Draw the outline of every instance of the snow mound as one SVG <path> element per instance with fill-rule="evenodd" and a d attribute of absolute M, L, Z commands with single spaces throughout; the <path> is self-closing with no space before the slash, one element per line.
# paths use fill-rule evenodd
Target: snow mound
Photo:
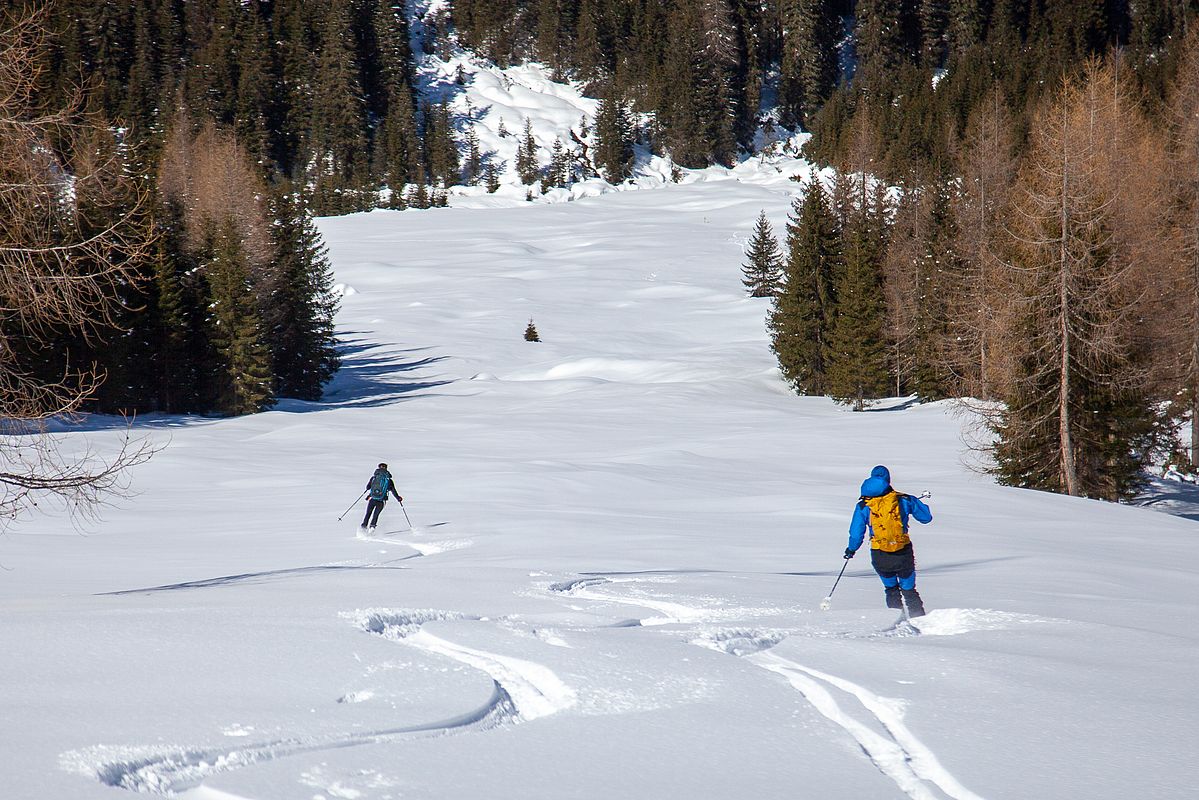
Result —
<path fill-rule="evenodd" d="M 770 649 L 786 638 L 786 634 L 780 631 L 768 630 L 764 631 L 739 628 L 706 632 L 693 641 L 692 644 L 735 656 L 742 656 Z"/>
<path fill-rule="evenodd" d="M 710 381 L 711 375 L 693 364 L 660 360 L 608 358 L 593 357 L 566 361 L 545 369 L 519 371 L 505 376 L 506 381 L 546 381 L 580 379 L 635 384 L 666 383 L 701 383 Z"/>
<path fill-rule="evenodd" d="M 477 619 L 460 613 L 430 609 L 390 609 L 373 608 L 341 613 L 341 617 L 350 621 L 364 631 L 396 641 L 404 639 L 418 632 L 423 625 L 433 621 L 452 620 Z"/>
<path fill-rule="evenodd" d="M 951 609 L 931 610 L 927 615 L 909 620 L 910 624 L 926 636 L 949 636 L 981 631 L 1010 629 L 1032 624 L 1057 623 L 1062 621 L 1039 616 L 983 609 Z"/>

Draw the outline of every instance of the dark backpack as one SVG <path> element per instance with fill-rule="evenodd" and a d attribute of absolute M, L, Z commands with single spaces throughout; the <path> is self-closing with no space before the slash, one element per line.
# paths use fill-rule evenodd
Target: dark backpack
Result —
<path fill-rule="evenodd" d="M 387 496 L 390 485 L 390 475 L 387 471 L 381 470 L 376 470 L 370 482 L 370 496 L 372 500 L 385 501 Z"/>

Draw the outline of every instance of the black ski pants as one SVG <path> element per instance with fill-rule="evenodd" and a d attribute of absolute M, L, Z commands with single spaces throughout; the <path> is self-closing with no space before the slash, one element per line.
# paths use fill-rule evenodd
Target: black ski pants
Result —
<path fill-rule="evenodd" d="M 365 516 L 363 517 L 362 527 L 369 527 L 373 528 L 377 525 L 379 516 L 386 503 L 386 500 L 378 500 L 371 498 L 368 503 Z"/>
<path fill-rule="evenodd" d="M 915 589 L 916 569 L 913 547 L 910 542 L 898 551 L 888 552 L 876 549 L 871 550 L 872 565 L 886 588 L 897 587 L 904 590 Z"/>

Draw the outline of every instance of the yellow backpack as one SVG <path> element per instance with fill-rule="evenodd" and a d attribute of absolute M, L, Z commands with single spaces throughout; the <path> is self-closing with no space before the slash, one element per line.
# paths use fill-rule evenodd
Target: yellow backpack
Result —
<path fill-rule="evenodd" d="M 879 497 L 863 497 L 863 502 L 870 508 L 870 526 L 872 531 L 871 548 L 887 552 L 896 552 L 910 543 L 910 539 L 904 527 L 900 509 L 900 495 L 892 490 Z"/>

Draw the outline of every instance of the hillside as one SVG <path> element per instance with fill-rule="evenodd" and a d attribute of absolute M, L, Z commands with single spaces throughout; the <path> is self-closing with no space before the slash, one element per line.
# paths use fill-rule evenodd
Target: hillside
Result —
<path fill-rule="evenodd" d="M 965 420 L 949 405 L 890 402 L 866 414 L 790 394 L 780 382 L 762 325 L 767 302 L 743 297 L 737 263 L 759 209 L 781 227 L 796 183 L 763 173 L 746 182 L 721 174 L 652 191 L 616 192 L 565 203 L 362 214 L 320 221 L 344 300 L 337 324 L 345 361 L 322 403 L 286 401 L 274 411 L 235 419 L 143 417 L 137 431 L 169 446 L 133 476 L 136 494 L 83 534 L 50 512 L 0 537 L 3 672 L 0 795 L 17 800 L 119 798 L 133 791 L 197 798 L 811 798 L 1168 800 L 1186 795 L 1199 779 L 1190 751 L 1198 705 L 1192 687 L 1199 542 L 1193 522 L 1142 509 L 1001 487 L 963 463 Z M 900 490 L 932 492 L 933 524 L 913 530 L 928 618 L 896 631 L 864 552 L 851 562 L 827 612 L 818 609 L 836 577 L 858 485 L 876 463 L 889 465 Z M 389 462 L 414 530 L 393 500 L 377 536 L 355 534 L 361 504 L 338 521 L 379 461 Z M 66 447 L 105 446 L 123 434 L 118 423 L 99 417 L 65 437 Z M 544 341 L 522 340 L 531 317 Z"/>

